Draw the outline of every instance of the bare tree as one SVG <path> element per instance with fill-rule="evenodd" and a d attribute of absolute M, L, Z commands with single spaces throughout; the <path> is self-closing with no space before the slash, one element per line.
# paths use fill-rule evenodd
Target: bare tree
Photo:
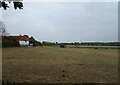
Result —
<path fill-rule="evenodd" d="M 10 34 L 7 32 L 5 24 L 1 21 L 0 22 L 0 36 L 5 36 Z"/>

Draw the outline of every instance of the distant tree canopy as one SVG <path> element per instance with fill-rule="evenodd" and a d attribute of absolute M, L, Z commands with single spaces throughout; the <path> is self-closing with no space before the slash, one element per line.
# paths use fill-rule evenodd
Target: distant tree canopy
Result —
<path fill-rule="evenodd" d="M 33 44 L 33 46 L 41 46 L 42 45 L 41 42 L 40 42 L 36 40 L 34 40 L 36 39 L 31 36 L 29 39 L 30 41 L 28 42 Z"/>
<path fill-rule="evenodd" d="M 45 41 L 42 41 L 42 45 L 48 46 L 52 46 L 56 44 L 57 43 Z"/>
<path fill-rule="evenodd" d="M 15 36 L 2 36 L 2 47 L 19 47 L 20 46 L 19 42 L 16 38 Z"/>
<path fill-rule="evenodd" d="M 66 43 L 52 42 L 44 41 L 43 40 L 42 45 L 51 46 L 58 45 L 62 48 L 65 48 L 65 46 L 69 45 L 82 46 L 120 46 L 120 42 L 76 42 Z"/>
<path fill-rule="evenodd" d="M 23 9 L 23 2 L 22 1 L 24 0 L 0 0 L 0 9 L 1 7 L 5 9 L 3 10 L 7 10 L 7 8 L 9 8 L 8 4 L 5 2 L 9 2 L 9 3 L 13 2 L 15 11 L 17 8 L 22 9 Z"/>

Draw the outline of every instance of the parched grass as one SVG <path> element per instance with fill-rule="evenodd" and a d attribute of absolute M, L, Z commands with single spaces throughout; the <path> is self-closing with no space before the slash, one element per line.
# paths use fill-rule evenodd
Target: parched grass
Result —
<path fill-rule="evenodd" d="M 67 47 L 72 48 L 89 48 L 92 49 L 90 48 L 97 49 L 120 49 L 120 46 L 86 46 L 74 45 L 67 45 Z"/>
<path fill-rule="evenodd" d="M 4 48 L 3 51 L 3 59 L 2 63 L 3 67 L 3 80 L 6 80 L 18 82 L 41 83 L 114 83 L 118 82 L 118 71 L 117 73 L 118 65 L 118 50 L 116 49 L 101 49 L 73 48 L 69 48 L 49 47 L 35 47 L 33 48 Z"/>

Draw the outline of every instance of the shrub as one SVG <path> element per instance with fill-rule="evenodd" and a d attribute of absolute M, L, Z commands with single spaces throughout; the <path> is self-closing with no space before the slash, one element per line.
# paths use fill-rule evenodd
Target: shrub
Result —
<path fill-rule="evenodd" d="M 2 36 L 2 47 L 19 47 L 20 46 L 19 42 L 16 38 L 15 36 Z"/>
<path fill-rule="evenodd" d="M 60 45 L 60 48 L 66 48 L 66 46 L 64 45 Z"/>

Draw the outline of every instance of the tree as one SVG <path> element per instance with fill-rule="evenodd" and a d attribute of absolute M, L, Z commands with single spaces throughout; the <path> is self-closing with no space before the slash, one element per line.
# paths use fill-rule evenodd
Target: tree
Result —
<path fill-rule="evenodd" d="M 63 43 L 62 45 L 61 43 L 60 48 L 66 48 L 66 47 Z"/>
<path fill-rule="evenodd" d="M 32 36 L 28 39 L 31 41 L 28 41 L 34 45 L 32 46 L 40 46 L 42 44 L 34 39 L 36 38 L 33 38 Z"/>
<path fill-rule="evenodd" d="M 0 0 L 0 8 L 3 7 L 5 11 L 6 10 L 8 9 L 6 8 L 9 8 L 8 4 L 5 2 L 9 2 L 9 3 L 13 2 L 15 11 L 17 8 L 22 9 L 23 9 L 23 2 L 22 1 L 24 0 Z"/>
<path fill-rule="evenodd" d="M 19 42 L 16 38 L 15 36 L 2 36 L 2 47 L 19 47 L 20 46 Z"/>
<path fill-rule="evenodd" d="M 0 22 L 0 36 L 5 36 L 9 34 L 6 29 L 6 28 L 5 24 L 1 21 Z"/>

